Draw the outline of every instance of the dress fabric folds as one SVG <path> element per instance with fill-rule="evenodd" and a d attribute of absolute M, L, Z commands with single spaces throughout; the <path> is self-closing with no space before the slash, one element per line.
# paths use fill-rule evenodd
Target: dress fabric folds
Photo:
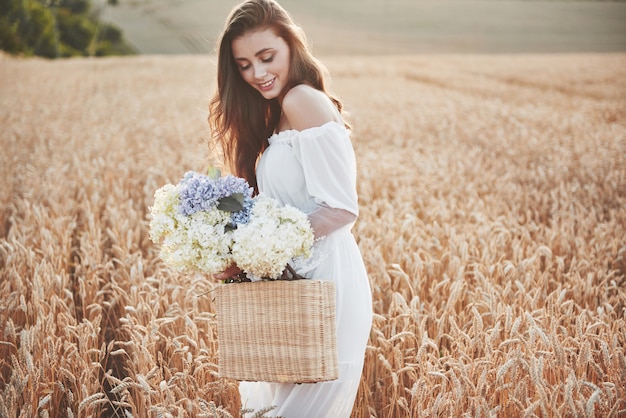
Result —
<path fill-rule="evenodd" d="M 325 125 L 300 131 L 292 130 L 283 131 L 269 138 L 270 145 L 262 155 L 257 168 L 257 178 L 260 192 L 278 200 L 282 204 L 296 207 L 308 214 L 323 216 L 326 210 L 342 209 L 334 212 L 349 214 L 347 224 L 345 216 L 331 216 L 327 218 L 332 232 L 315 242 L 312 260 L 296 267 L 298 273 L 310 279 L 330 280 L 336 283 L 336 314 L 339 379 L 334 381 L 305 384 L 255 382 L 240 382 L 239 387 L 243 408 L 256 411 L 272 406 L 276 407 L 265 415 L 289 418 L 349 418 L 353 407 L 363 370 L 364 356 L 372 321 L 372 300 L 368 277 L 359 248 L 351 231 L 353 221 L 358 214 L 358 199 L 356 191 L 356 163 L 349 131 L 340 123 L 330 122 Z"/>

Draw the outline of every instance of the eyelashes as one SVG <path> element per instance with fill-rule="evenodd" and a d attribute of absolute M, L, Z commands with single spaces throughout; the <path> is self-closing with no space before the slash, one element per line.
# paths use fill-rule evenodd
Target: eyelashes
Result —
<path fill-rule="evenodd" d="M 268 64 L 274 61 L 274 55 L 269 56 L 269 57 L 261 59 L 260 61 L 265 64 Z M 251 68 L 252 66 L 251 64 L 248 64 L 244 65 L 240 65 L 239 68 L 242 72 L 247 70 Z"/>

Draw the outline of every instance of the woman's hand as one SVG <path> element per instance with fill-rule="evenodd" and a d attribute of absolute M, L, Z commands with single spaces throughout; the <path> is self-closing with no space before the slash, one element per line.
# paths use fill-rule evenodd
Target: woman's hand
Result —
<path fill-rule="evenodd" d="M 237 277 L 239 275 L 243 273 L 243 272 L 236 264 L 232 264 L 232 265 L 222 272 L 214 275 L 213 277 L 218 280 L 225 280 L 231 278 Z"/>

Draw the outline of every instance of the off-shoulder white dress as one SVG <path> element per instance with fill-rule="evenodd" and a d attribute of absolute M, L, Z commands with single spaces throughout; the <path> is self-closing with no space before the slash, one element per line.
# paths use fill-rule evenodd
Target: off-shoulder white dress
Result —
<path fill-rule="evenodd" d="M 307 278 L 330 280 L 336 282 L 337 322 L 337 337 L 339 368 L 339 380 L 309 384 L 282 384 L 258 382 L 241 382 L 239 386 L 243 408 L 258 410 L 270 406 L 277 406 L 267 415 L 289 418 L 341 418 L 350 416 L 361 378 L 365 352 L 372 321 L 372 301 L 368 277 L 359 248 L 351 231 L 352 223 L 346 224 L 328 208 L 338 208 L 358 216 L 358 205 L 356 189 L 356 163 L 349 132 L 342 124 L 330 122 L 325 125 L 300 131 L 290 130 L 278 133 L 269 138 L 270 145 L 263 154 L 257 168 L 259 190 L 285 204 L 295 206 L 311 216 L 322 220 L 334 230 L 315 244 L 314 252 L 316 259 L 312 266 L 302 267 L 299 272 Z M 333 224 L 339 225 L 339 229 L 333 228 Z"/>

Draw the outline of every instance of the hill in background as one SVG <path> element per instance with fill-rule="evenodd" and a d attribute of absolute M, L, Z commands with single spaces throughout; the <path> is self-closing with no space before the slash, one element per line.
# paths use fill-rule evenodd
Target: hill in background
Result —
<path fill-rule="evenodd" d="M 282 0 L 282 4 L 306 31 L 317 53 L 324 54 L 495 53 L 561 53 L 584 52 L 626 52 L 626 2 L 583 1 L 445 0 L 436 1 L 390 0 Z M 205 53 L 214 51 L 215 42 L 231 9 L 240 0 L 119 0 L 117 6 L 107 6 L 102 17 L 123 28 L 125 35 L 140 53 L 153 54 Z"/>

